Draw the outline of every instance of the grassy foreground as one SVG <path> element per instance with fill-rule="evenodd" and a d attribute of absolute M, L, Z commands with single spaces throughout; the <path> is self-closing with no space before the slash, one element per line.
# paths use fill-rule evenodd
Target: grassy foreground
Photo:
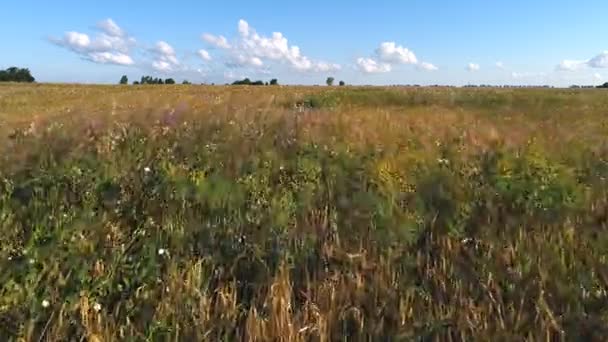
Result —
<path fill-rule="evenodd" d="M 116 341 L 251 341 L 416 340 L 479 341 L 603 340 L 608 333 L 608 92 L 597 90 L 343 88 L 152 86 L 105 87 L 101 86 L 2 85 L 0 95 L 0 340 L 31 341 Z"/>

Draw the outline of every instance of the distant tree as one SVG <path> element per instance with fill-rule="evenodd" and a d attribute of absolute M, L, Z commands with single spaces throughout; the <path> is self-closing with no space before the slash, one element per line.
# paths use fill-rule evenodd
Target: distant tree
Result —
<path fill-rule="evenodd" d="M 244 78 L 246 79 L 240 80 L 235 81 L 231 84 L 236 85 L 249 85 L 251 84 L 251 80 L 248 78 Z"/>
<path fill-rule="evenodd" d="M 269 84 L 269 82 L 265 82 L 265 86 L 268 86 Z"/>
<path fill-rule="evenodd" d="M 9 67 L 5 70 L 0 70 L 0 82 L 23 82 L 30 83 L 35 82 L 35 78 L 31 74 L 30 70 L 26 68 Z"/>
<path fill-rule="evenodd" d="M 344 81 L 340 81 L 339 84 L 339 86 L 345 86 L 345 82 Z"/>
<path fill-rule="evenodd" d="M 608 88 L 608 82 L 605 83 L 601 85 L 597 86 L 597 88 Z"/>
<path fill-rule="evenodd" d="M 164 84 L 163 80 L 161 78 L 157 78 L 155 84 Z"/>
<path fill-rule="evenodd" d="M 176 83 L 174 79 L 170 78 L 167 78 L 164 83 L 165 84 L 174 84 Z"/>
<path fill-rule="evenodd" d="M 260 80 L 252 82 L 249 78 L 244 78 L 246 79 L 234 81 L 232 84 L 233 85 L 244 85 L 263 86 L 264 84 L 264 82 Z"/>
<path fill-rule="evenodd" d="M 328 77 L 326 81 L 327 86 L 331 86 L 333 85 L 335 80 L 334 77 Z"/>
<path fill-rule="evenodd" d="M 134 81 L 133 84 L 134 85 L 138 85 L 141 84 L 137 81 Z"/>
<path fill-rule="evenodd" d="M 278 85 L 278 80 L 275 78 L 270 80 L 270 85 Z"/>
<path fill-rule="evenodd" d="M 187 80 L 185 80 L 181 83 L 184 85 L 190 85 L 191 83 Z"/>
<path fill-rule="evenodd" d="M 128 77 L 125 75 L 123 75 L 120 80 L 119 83 L 119 84 L 124 85 L 128 84 Z"/>

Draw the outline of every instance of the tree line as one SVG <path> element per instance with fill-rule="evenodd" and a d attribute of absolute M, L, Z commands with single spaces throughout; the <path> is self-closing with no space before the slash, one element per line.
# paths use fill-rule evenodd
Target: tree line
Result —
<path fill-rule="evenodd" d="M 172 78 L 168 78 L 163 80 L 162 78 L 157 78 L 149 76 L 142 76 L 140 80 L 138 81 L 134 81 L 133 83 L 134 85 L 145 84 L 165 84 L 169 85 L 176 84 L 176 81 Z M 127 76 L 123 75 L 120 80 L 118 84 L 124 85 L 128 84 L 129 80 Z M 185 80 L 181 83 L 184 84 L 191 84 L 189 81 Z"/>
<path fill-rule="evenodd" d="M 31 74 L 30 70 L 26 68 L 10 67 L 4 70 L 0 70 L 0 82 L 21 82 L 30 83 L 35 82 L 35 78 Z"/>
<path fill-rule="evenodd" d="M 248 78 L 246 78 L 242 80 L 238 80 L 232 83 L 232 85 L 251 85 L 255 86 L 272 85 L 278 85 L 278 80 L 276 79 L 271 79 L 270 82 L 264 82 L 260 80 L 256 81 L 252 81 Z"/>

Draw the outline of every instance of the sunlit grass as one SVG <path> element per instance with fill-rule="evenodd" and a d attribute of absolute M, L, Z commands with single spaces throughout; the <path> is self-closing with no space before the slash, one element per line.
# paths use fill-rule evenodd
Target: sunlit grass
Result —
<path fill-rule="evenodd" d="M 608 129 L 606 112 L 608 96 L 602 91 L 423 88 L 375 88 L 257 87 L 0 85 L 1 154 L 0 161 L 0 340 L 209 340 L 295 341 L 364 340 L 601 340 L 608 332 L 608 186 Z"/>

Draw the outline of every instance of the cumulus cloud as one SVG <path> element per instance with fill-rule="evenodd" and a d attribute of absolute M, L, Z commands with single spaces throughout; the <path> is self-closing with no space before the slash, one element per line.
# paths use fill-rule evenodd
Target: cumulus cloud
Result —
<path fill-rule="evenodd" d="M 375 49 L 373 56 L 369 57 L 361 57 L 356 60 L 356 66 L 361 72 L 368 73 L 384 73 L 392 71 L 394 66 L 399 65 L 417 65 L 418 69 L 428 71 L 434 71 L 439 69 L 436 66 L 428 62 L 419 62 L 415 54 L 407 48 L 397 44 L 397 43 L 388 41 L 380 43 L 379 47 Z"/>
<path fill-rule="evenodd" d="M 97 27 L 102 31 L 108 35 L 110 36 L 117 37 L 121 37 L 125 35 L 125 34 L 124 30 L 117 25 L 111 18 L 107 18 L 107 19 L 101 21 L 97 23 Z"/>
<path fill-rule="evenodd" d="M 380 63 L 375 60 L 371 58 L 358 58 L 356 62 L 357 66 L 359 70 L 365 73 L 383 73 L 390 72 L 392 69 L 391 65 L 387 63 Z"/>
<path fill-rule="evenodd" d="M 125 54 L 121 53 L 101 52 L 94 52 L 89 54 L 91 61 L 98 63 L 105 64 L 107 63 L 121 65 L 130 65 L 134 64 L 133 59 L 129 56 Z"/>
<path fill-rule="evenodd" d="M 207 51 L 203 49 L 199 49 L 197 53 L 200 58 L 205 61 L 211 61 L 212 59 L 208 51 Z"/>
<path fill-rule="evenodd" d="M 570 60 L 563 60 L 557 67 L 558 70 L 565 71 L 575 71 L 579 70 L 583 68 L 587 65 L 588 61 Z"/>
<path fill-rule="evenodd" d="M 378 57 L 379 61 L 392 64 L 417 64 L 417 59 L 414 53 L 408 49 L 402 46 L 398 46 L 395 42 L 382 42 L 379 48 L 376 49 L 376 54 Z"/>
<path fill-rule="evenodd" d="M 468 71 L 472 72 L 479 71 L 480 69 L 480 65 L 475 63 L 469 63 L 466 68 Z"/>
<path fill-rule="evenodd" d="M 499 61 L 495 63 L 495 66 L 500 69 L 504 69 L 505 67 L 503 62 Z"/>
<path fill-rule="evenodd" d="M 294 45 L 290 45 L 288 39 L 280 32 L 273 32 L 271 36 L 265 36 L 260 34 L 244 20 L 241 19 L 238 23 L 238 36 L 233 43 L 229 43 L 226 38 L 222 36 L 218 36 L 207 33 L 202 36 L 203 40 L 212 46 L 223 49 L 227 52 L 229 60 L 226 64 L 230 67 L 261 67 L 265 65 L 267 61 L 285 64 L 298 71 L 306 71 L 321 72 L 332 71 L 340 69 L 340 65 L 321 61 L 314 61 L 302 54 L 299 47 Z"/>
<path fill-rule="evenodd" d="M 594 68 L 608 68 L 608 51 L 605 51 L 587 60 L 564 60 L 559 63 L 556 69 L 562 71 L 578 71 L 587 67 Z"/>
<path fill-rule="evenodd" d="M 50 41 L 59 46 L 67 49 L 94 63 L 106 64 L 129 65 L 133 65 L 134 61 L 129 54 L 131 49 L 135 44 L 135 39 L 131 37 L 111 19 L 105 19 L 97 24 L 96 29 L 99 31 L 93 39 L 87 34 L 74 31 L 66 32 L 62 38 L 51 38 Z"/>
<path fill-rule="evenodd" d="M 202 39 L 209 44 L 217 48 L 224 49 L 230 49 L 231 47 L 227 40 L 224 36 L 217 36 L 210 34 L 206 33 L 202 35 Z"/>
<path fill-rule="evenodd" d="M 438 70 L 438 67 L 430 63 L 426 62 L 422 62 L 418 64 L 418 67 L 423 70 L 431 71 L 435 71 Z"/>
<path fill-rule="evenodd" d="M 608 68 L 608 51 L 605 51 L 594 57 L 588 61 L 588 65 L 593 68 Z"/>
<path fill-rule="evenodd" d="M 603 78 L 601 74 L 599 73 L 594 73 L 593 77 L 597 80 L 602 80 Z"/>
<path fill-rule="evenodd" d="M 259 58 L 254 56 L 250 56 L 243 54 L 239 54 L 237 53 L 230 57 L 230 59 L 224 64 L 230 68 L 253 67 L 262 67 L 265 63 Z"/>
<path fill-rule="evenodd" d="M 156 70 L 162 72 L 170 72 L 175 70 L 180 64 L 177 58 L 175 51 L 171 45 L 164 41 L 158 41 L 155 46 L 150 51 L 155 55 L 155 59 L 152 63 L 152 67 Z"/>

